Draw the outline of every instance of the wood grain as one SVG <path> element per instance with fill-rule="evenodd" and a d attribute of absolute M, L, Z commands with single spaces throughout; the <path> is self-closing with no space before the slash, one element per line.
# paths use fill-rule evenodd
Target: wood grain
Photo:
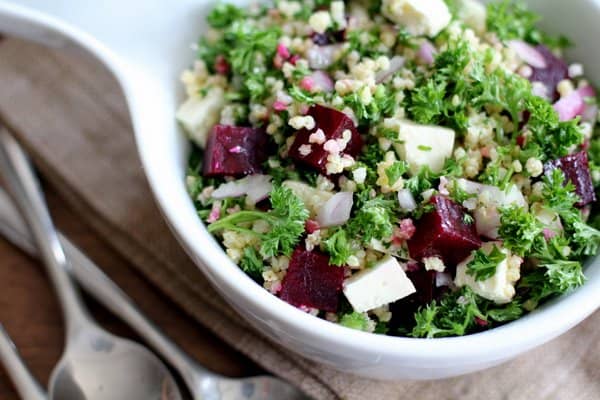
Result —
<path fill-rule="evenodd" d="M 254 375 L 261 372 L 258 367 L 240 354 L 231 349 L 200 325 L 181 311 L 158 291 L 130 268 L 127 263 L 78 220 L 76 216 L 53 191 L 49 190 L 47 194 L 53 216 L 60 229 L 66 234 L 108 274 L 122 289 L 128 293 L 146 314 L 187 351 L 203 364 L 214 371 L 232 376 Z M 45 386 L 51 371 L 59 356 L 62 348 L 63 327 L 57 303 L 41 266 L 0 238 L 0 322 L 5 326 L 32 372 Z M 130 329 L 97 304 L 87 299 L 93 314 L 98 321 L 111 332 L 128 337 L 137 338 Z M 4 371 L 0 367 L 0 400 L 18 399 Z"/>

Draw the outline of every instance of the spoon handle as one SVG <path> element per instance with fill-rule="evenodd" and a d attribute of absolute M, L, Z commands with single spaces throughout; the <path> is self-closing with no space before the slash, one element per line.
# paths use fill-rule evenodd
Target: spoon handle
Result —
<path fill-rule="evenodd" d="M 22 399 L 33 400 L 47 400 L 46 395 L 39 384 L 32 375 L 19 355 L 14 344 L 2 325 L 0 323 L 0 360 L 13 383 L 19 395 Z"/>
<path fill-rule="evenodd" d="M 78 292 L 70 278 L 68 272 L 70 268 L 56 233 L 37 180 L 27 157 L 20 145 L 4 127 L 0 126 L 0 172 L 32 235 L 40 252 L 41 257 L 47 268 L 47 272 L 55 288 L 64 315 L 66 326 L 67 342 L 83 326 L 91 322 L 81 300 Z"/>
<path fill-rule="evenodd" d="M 73 275 L 85 290 L 117 316 L 127 323 L 179 372 L 195 398 L 201 398 L 199 391 L 201 380 L 211 378 L 213 374 L 198 364 L 173 342 L 137 308 L 131 299 L 84 254 L 71 242 L 59 232 L 58 235 L 71 266 Z M 0 188 L 0 234 L 17 246 L 32 256 L 37 255 L 37 251 L 31 240 L 23 222 L 19 217 L 5 192 Z"/>

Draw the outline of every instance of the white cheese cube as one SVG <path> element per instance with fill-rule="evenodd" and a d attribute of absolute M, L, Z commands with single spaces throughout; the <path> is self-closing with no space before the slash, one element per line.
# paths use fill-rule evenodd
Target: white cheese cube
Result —
<path fill-rule="evenodd" d="M 221 111 L 225 104 L 224 91 L 219 87 L 214 87 L 203 97 L 191 97 L 179 107 L 176 114 L 176 118 L 182 125 L 185 131 L 189 134 L 191 139 L 202 148 L 205 147 L 208 134 L 215 124 L 219 123 Z"/>
<path fill-rule="evenodd" d="M 406 275 L 402 267 L 394 257 L 386 256 L 373 267 L 360 272 L 345 280 L 343 290 L 346 297 L 356 312 L 365 312 L 401 299 L 415 292 L 416 290 L 412 282 Z"/>
<path fill-rule="evenodd" d="M 459 0 L 458 5 L 458 18 L 464 22 L 467 26 L 471 28 L 476 32 L 480 34 L 484 33 L 486 29 L 486 19 L 487 15 L 485 6 L 479 0 Z"/>
<path fill-rule="evenodd" d="M 315 217 L 321 209 L 333 195 L 333 193 L 315 188 L 302 182 L 296 181 L 288 180 L 283 182 L 283 185 L 287 187 L 297 196 L 303 201 L 307 209 L 309 210 L 311 217 Z"/>
<path fill-rule="evenodd" d="M 477 294 L 484 298 L 495 302 L 498 304 L 504 304 L 510 302 L 515 294 L 515 283 L 520 279 L 520 267 L 522 260 L 519 256 L 512 255 L 510 251 L 505 248 L 501 247 L 500 242 L 487 242 L 482 245 L 482 250 L 488 254 L 493 250 L 495 246 L 499 248 L 501 252 L 505 254 L 506 258 L 498 264 L 494 275 L 488 279 L 477 281 L 474 276 L 467 274 L 467 265 L 472 261 L 473 257 L 469 256 L 457 266 L 454 282 L 457 287 L 468 286 Z"/>
<path fill-rule="evenodd" d="M 422 35 L 435 36 L 448 25 L 451 19 L 451 15 L 447 6 L 443 0 L 383 0 L 381 8 L 382 14 L 390 20 L 405 28 L 411 35 Z"/>
<path fill-rule="evenodd" d="M 394 144 L 394 148 L 398 154 L 400 158 L 408 162 L 411 174 L 416 174 L 422 166 L 427 166 L 434 172 L 440 172 L 443 168 L 446 159 L 452 155 L 454 145 L 455 133 L 452 129 L 438 126 L 421 125 L 408 121 L 393 119 L 388 119 L 384 121 L 384 126 L 398 130 L 398 138 L 400 142 Z"/>

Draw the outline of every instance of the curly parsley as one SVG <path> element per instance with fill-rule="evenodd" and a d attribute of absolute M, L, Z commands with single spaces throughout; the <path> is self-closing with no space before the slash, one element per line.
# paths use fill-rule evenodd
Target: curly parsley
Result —
<path fill-rule="evenodd" d="M 506 255 L 494 244 L 491 251 L 487 252 L 482 249 L 474 250 L 472 254 L 473 259 L 468 263 L 466 272 L 478 281 L 485 280 L 492 277 L 496 272 L 497 266 L 506 259 Z"/>
<path fill-rule="evenodd" d="M 310 214 L 304 204 L 291 190 L 282 185 L 273 189 L 270 196 L 271 203 L 273 208 L 269 212 L 243 210 L 225 217 L 208 226 L 209 232 L 215 232 L 227 229 L 244 233 L 259 237 L 261 241 L 260 254 L 265 258 L 281 254 L 290 255 L 304 232 L 304 224 Z M 271 229 L 268 233 L 259 233 L 247 227 L 249 224 L 262 219 L 270 225 Z"/>

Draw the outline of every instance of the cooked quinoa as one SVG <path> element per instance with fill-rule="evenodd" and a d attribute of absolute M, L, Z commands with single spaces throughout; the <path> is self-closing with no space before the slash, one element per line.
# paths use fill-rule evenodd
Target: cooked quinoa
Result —
<path fill-rule="evenodd" d="M 583 261 L 596 254 L 600 240 L 594 190 L 600 185 L 600 142 L 595 131 L 598 115 L 595 90 L 585 78 L 581 63 L 565 64 L 561 51 L 570 44 L 562 37 L 552 37 L 534 27 L 538 17 L 519 2 L 506 0 L 484 6 L 474 0 L 314 0 L 251 4 L 246 8 L 220 3 L 207 15 L 208 31 L 199 39 L 195 64 L 181 75 L 188 96 L 176 115 L 193 143 L 186 183 L 200 217 L 220 241 L 228 256 L 249 276 L 274 295 L 308 313 L 351 328 L 383 334 L 419 337 L 439 337 L 475 333 L 514 320 L 552 298 L 574 289 L 585 282 Z"/>

